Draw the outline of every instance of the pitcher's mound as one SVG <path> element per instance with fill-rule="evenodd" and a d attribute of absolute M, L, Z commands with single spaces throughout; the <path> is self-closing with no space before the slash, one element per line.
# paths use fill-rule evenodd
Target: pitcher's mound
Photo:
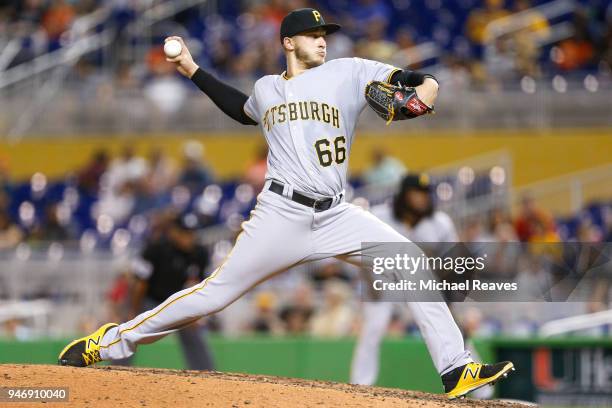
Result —
<path fill-rule="evenodd" d="M 116 367 L 78 368 L 43 365 L 0 365 L 0 387 L 67 387 L 69 391 L 69 403 L 53 404 L 55 406 L 123 407 L 229 407 L 267 408 L 310 407 L 360 407 L 364 408 L 379 407 L 417 407 L 421 408 L 440 407 L 517 407 L 521 405 L 500 402 L 471 400 L 449 401 L 439 395 L 376 387 L 356 386 L 346 384 L 256 375 L 153 369 Z M 23 407 L 31 404 L 18 404 Z"/>

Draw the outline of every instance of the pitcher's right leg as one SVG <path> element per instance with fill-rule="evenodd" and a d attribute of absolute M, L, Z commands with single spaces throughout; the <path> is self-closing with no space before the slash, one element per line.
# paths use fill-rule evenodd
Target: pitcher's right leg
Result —
<path fill-rule="evenodd" d="M 291 202 L 271 192 L 266 191 L 260 194 L 258 203 L 249 221 L 243 224 L 243 231 L 237 239 L 234 247 L 222 265 L 209 277 L 199 284 L 176 293 L 154 309 L 141 314 L 132 320 L 115 327 L 108 328 L 92 342 L 87 336 L 83 341 L 73 345 L 74 350 L 65 349 L 60 356 L 60 364 L 69 365 L 78 365 L 82 347 L 85 354 L 97 354 L 93 360 L 122 359 L 132 355 L 139 344 L 151 343 L 181 328 L 193 323 L 200 318 L 223 309 L 252 287 L 274 274 L 280 272 L 301 261 L 310 251 L 310 228 L 312 217 L 307 208 Z"/>

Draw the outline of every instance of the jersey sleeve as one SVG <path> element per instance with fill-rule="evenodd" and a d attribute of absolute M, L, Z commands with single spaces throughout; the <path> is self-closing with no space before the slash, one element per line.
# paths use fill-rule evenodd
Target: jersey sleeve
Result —
<path fill-rule="evenodd" d="M 257 94 L 258 82 L 257 81 L 254 86 L 251 94 L 245 103 L 243 107 L 244 113 L 257 123 L 260 123 L 259 118 L 261 117 Z"/>
<path fill-rule="evenodd" d="M 372 81 L 377 81 L 388 82 L 393 74 L 396 72 L 401 71 L 401 69 L 385 63 L 359 58 L 353 58 L 354 68 L 353 72 L 355 85 L 356 85 L 359 99 L 365 106 L 366 102 L 365 97 L 365 89 L 368 83 Z"/>

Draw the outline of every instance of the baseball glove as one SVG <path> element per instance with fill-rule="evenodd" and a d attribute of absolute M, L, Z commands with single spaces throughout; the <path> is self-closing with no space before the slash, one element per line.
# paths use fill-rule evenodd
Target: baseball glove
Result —
<path fill-rule="evenodd" d="M 387 122 L 387 126 L 392 121 L 411 119 L 427 114 L 432 113 L 433 109 L 420 100 L 416 93 L 415 88 L 398 85 L 393 85 L 385 82 L 377 81 L 371 81 L 366 87 L 365 94 L 366 100 L 370 107 L 382 118 Z"/>

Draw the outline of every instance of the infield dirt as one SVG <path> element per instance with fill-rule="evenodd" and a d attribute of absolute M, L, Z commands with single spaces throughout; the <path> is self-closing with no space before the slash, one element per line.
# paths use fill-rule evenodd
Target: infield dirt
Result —
<path fill-rule="evenodd" d="M 524 407 L 524 405 L 501 402 L 471 400 L 447 401 L 444 396 L 395 389 L 349 385 L 338 383 L 256 375 L 136 368 L 111 367 L 77 368 L 46 365 L 0 365 L 0 387 L 67 387 L 69 391 L 69 402 L 55 403 L 18 403 L 15 407 L 39 406 L 102 407 L 226 407 L 230 408 L 351 407 L 359 408 L 382 407 L 456 408 L 469 407 Z M 8 406 L 5 402 L 0 402 L 0 406 Z"/>

